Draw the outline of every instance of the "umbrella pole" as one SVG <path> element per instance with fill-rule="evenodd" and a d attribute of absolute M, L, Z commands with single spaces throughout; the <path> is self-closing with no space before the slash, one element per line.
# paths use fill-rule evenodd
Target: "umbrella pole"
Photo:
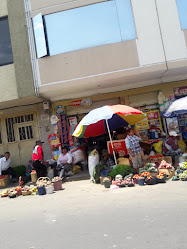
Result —
<path fill-rule="evenodd" d="M 114 149 L 112 140 L 110 131 L 108 121 L 106 118 L 106 123 L 107 127 L 110 140 L 113 152 L 114 159 L 115 161 L 115 165 L 117 165 L 117 161 Z"/>

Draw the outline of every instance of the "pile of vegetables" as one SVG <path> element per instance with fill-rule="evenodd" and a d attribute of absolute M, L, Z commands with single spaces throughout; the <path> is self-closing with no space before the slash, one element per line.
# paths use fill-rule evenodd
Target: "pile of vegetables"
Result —
<path fill-rule="evenodd" d="M 128 175 L 133 172 L 133 171 L 132 167 L 131 167 L 127 165 L 120 164 L 116 166 L 109 174 L 112 178 L 115 178 L 116 175 L 122 175 L 123 177 Z"/>
<path fill-rule="evenodd" d="M 186 169 L 183 173 L 179 174 L 179 179 L 185 181 L 183 180 L 187 180 L 187 171 Z"/>
<path fill-rule="evenodd" d="M 146 167 L 145 165 L 144 167 L 139 169 L 139 174 L 143 174 L 141 173 L 146 172 L 157 173 L 158 171 L 156 167 L 156 164 L 154 163 L 146 163 Z"/>
<path fill-rule="evenodd" d="M 148 172 L 144 172 L 140 175 L 144 177 L 150 176 L 150 173 Z"/>
<path fill-rule="evenodd" d="M 171 169 L 174 167 L 169 164 L 164 160 L 162 160 L 160 165 L 159 168 L 160 169 Z"/>

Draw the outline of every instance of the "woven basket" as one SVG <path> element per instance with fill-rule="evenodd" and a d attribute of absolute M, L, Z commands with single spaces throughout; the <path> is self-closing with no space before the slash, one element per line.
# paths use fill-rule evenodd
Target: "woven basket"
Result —
<path fill-rule="evenodd" d="M 22 191 L 22 195 L 24 196 L 31 195 L 31 191 Z"/>
<path fill-rule="evenodd" d="M 43 180 L 49 181 L 47 182 L 50 182 L 50 185 L 52 183 L 49 177 L 41 177 L 37 180 L 36 184 L 37 183 L 38 186 Z"/>

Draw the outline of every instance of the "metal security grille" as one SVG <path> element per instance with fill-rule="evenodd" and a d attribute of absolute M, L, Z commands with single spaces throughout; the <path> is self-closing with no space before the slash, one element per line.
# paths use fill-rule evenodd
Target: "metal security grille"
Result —
<path fill-rule="evenodd" d="M 22 123 L 34 121 L 34 116 L 33 114 L 29 114 L 27 115 L 23 115 L 15 117 L 5 119 L 6 127 L 7 137 L 7 141 L 10 142 L 14 142 L 16 141 L 15 134 L 15 127 L 13 127 L 17 124 L 21 124 Z M 33 139 L 33 126 L 29 125 L 31 126 L 26 126 L 20 127 L 18 128 L 19 136 L 19 140 L 22 140 Z"/>
<path fill-rule="evenodd" d="M 33 139 L 34 138 L 33 135 L 33 127 L 31 126 L 27 126 L 23 127 L 19 127 L 19 137 L 20 141 L 29 139 Z"/>

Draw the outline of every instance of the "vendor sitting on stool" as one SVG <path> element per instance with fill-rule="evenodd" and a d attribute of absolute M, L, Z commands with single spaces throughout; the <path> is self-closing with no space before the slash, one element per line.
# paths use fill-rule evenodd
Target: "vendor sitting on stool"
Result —
<path fill-rule="evenodd" d="M 111 167 L 115 165 L 114 161 L 111 159 L 109 154 L 107 150 L 103 150 L 102 153 L 103 159 L 103 163 L 106 165 L 108 170 L 111 170 Z"/>
<path fill-rule="evenodd" d="M 178 142 L 177 139 L 178 135 L 175 131 L 171 131 L 169 134 L 169 136 L 165 143 L 163 143 L 162 152 L 164 156 L 180 156 L 182 155 L 182 151 L 180 150 L 178 146 Z"/>
<path fill-rule="evenodd" d="M 0 175 L 10 175 L 10 178 L 12 178 L 12 181 L 15 182 L 16 182 L 16 174 L 13 168 L 10 167 L 11 160 L 10 157 L 10 153 L 8 152 L 6 152 L 3 158 L 0 159 Z"/>
<path fill-rule="evenodd" d="M 61 172 L 60 173 L 59 176 L 62 178 L 64 178 L 66 173 L 70 171 L 72 168 L 72 160 L 73 162 L 71 154 L 69 153 L 67 148 L 65 147 L 63 147 L 62 150 L 62 152 L 59 157 L 57 163 L 57 167 L 56 169 Z"/>

